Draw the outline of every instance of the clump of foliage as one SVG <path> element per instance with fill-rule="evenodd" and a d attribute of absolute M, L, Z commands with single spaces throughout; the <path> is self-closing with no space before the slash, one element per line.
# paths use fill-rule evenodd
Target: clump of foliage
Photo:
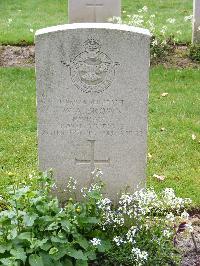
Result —
<path fill-rule="evenodd" d="M 189 55 L 190 58 L 195 61 L 200 62 L 200 45 L 196 44 L 197 45 L 192 45 L 190 46 Z"/>
<path fill-rule="evenodd" d="M 122 23 L 137 27 L 139 27 L 149 29 L 151 36 L 151 42 L 150 46 L 151 58 L 152 61 L 160 59 L 162 59 L 174 50 L 175 44 L 179 42 L 179 39 L 182 34 L 183 33 L 179 30 L 177 31 L 172 33 L 171 30 L 171 26 L 176 23 L 176 19 L 175 18 L 171 18 L 165 19 L 167 20 L 163 22 L 163 25 L 156 23 L 156 16 L 155 14 L 151 14 L 147 6 L 144 6 L 144 7 L 138 10 L 137 13 L 133 14 L 124 14 L 124 20 L 123 20 L 119 17 L 114 17 L 109 20 L 110 22 L 123 24 Z M 193 16 L 186 16 L 183 21 L 183 23 L 186 23 L 187 21 L 191 21 L 192 17 Z"/>
<path fill-rule="evenodd" d="M 103 196 L 103 186 L 101 181 L 92 183 L 89 188 L 81 188 L 82 200 L 78 202 L 70 196 L 76 194 L 76 181 L 70 178 L 67 185 L 66 202 L 63 207 L 52 193 L 52 189 L 56 189 L 56 185 L 52 183 L 53 179 L 50 173 L 32 174 L 28 183 L 24 182 L 18 185 L 14 184 L 8 189 L 9 197 L 7 209 L 0 212 L 0 261 L 2 265 L 18 266 L 23 265 L 38 266 L 65 266 L 86 266 L 92 261 L 98 263 L 97 265 L 164 265 L 168 263 L 176 263 L 179 259 L 178 253 L 174 247 L 173 242 L 181 224 L 184 219 L 184 228 L 192 229 L 187 220 L 189 215 L 183 210 L 192 202 L 188 199 L 177 198 L 172 189 L 166 189 L 158 196 L 153 189 L 143 189 L 132 194 L 122 194 L 117 204 L 113 204 L 111 200 Z M 96 179 L 101 173 L 98 169 L 94 174 Z"/>

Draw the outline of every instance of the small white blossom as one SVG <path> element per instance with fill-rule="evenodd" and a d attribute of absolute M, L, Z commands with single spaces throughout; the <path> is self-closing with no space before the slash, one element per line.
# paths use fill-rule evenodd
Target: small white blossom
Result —
<path fill-rule="evenodd" d="M 113 239 L 113 240 L 117 246 L 119 246 L 124 243 L 127 243 L 119 236 L 115 236 Z"/>
<path fill-rule="evenodd" d="M 181 214 L 181 218 L 185 220 L 188 220 L 189 218 L 189 214 L 185 211 Z"/>
<path fill-rule="evenodd" d="M 167 18 L 169 19 L 165 20 L 171 24 L 173 24 L 177 21 L 176 20 L 175 18 Z"/>
<path fill-rule="evenodd" d="M 91 240 L 90 241 L 94 247 L 95 246 L 101 245 L 101 240 L 96 238 L 94 238 Z"/>
<path fill-rule="evenodd" d="M 193 19 L 193 15 L 188 15 L 190 16 L 185 16 L 184 19 L 184 21 L 191 21 Z"/>
<path fill-rule="evenodd" d="M 164 231 L 163 229 L 163 234 L 166 238 L 170 238 L 172 234 L 170 231 L 165 229 Z"/>
<path fill-rule="evenodd" d="M 170 213 L 166 215 L 166 218 L 167 222 L 174 222 L 175 220 L 175 216 L 171 213 Z"/>
<path fill-rule="evenodd" d="M 148 256 L 148 253 L 146 251 L 142 251 L 138 248 L 133 247 L 132 250 L 133 255 L 136 257 L 137 262 L 143 261 L 147 260 Z"/>
<path fill-rule="evenodd" d="M 187 223 L 186 226 L 186 230 L 188 230 L 191 234 L 193 231 L 193 227 L 191 223 Z"/>

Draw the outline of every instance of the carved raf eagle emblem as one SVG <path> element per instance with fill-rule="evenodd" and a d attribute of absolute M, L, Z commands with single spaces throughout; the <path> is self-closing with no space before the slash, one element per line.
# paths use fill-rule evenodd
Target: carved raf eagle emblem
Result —
<path fill-rule="evenodd" d="M 101 46 L 99 42 L 93 38 L 88 38 L 84 45 L 84 51 L 76 56 L 68 65 L 62 61 L 61 61 L 64 65 L 70 67 L 70 73 L 71 79 L 73 83 L 77 88 L 86 93 L 90 93 L 93 92 L 98 93 L 102 92 L 108 88 L 112 83 L 114 79 L 116 66 L 120 64 L 118 62 L 114 62 L 110 59 L 108 55 L 107 55 L 101 51 Z"/>

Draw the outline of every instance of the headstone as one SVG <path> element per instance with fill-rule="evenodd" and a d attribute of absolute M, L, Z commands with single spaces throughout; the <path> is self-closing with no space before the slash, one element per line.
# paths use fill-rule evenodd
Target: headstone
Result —
<path fill-rule="evenodd" d="M 91 22 L 108 22 L 108 19 L 113 17 L 115 16 L 120 17 L 121 15 L 121 0 L 69 0 L 68 3 L 69 23 Z"/>
<path fill-rule="evenodd" d="M 59 186 L 63 187 L 66 182 L 65 178 L 71 176 L 77 179 L 82 187 L 90 182 L 90 174 L 96 167 L 104 172 L 104 180 L 107 185 L 107 192 L 111 198 L 116 198 L 117 193 L 129 186 L 133 190 L 137 185 L 144 186 L 145 180 L 147 141 L 147 113 L 148 91 L 149 51 L 150 36 L 148 30 L 137 28 L 130 26 L 105 23 L 69 24 L 42 29 L 36 32 L 36 65 L 37 87 L 38 134 L 39 156 L 39 163 L 41 170 L 53 168 Z"/>
<path fill-rule="evenodd" d="M 200 43 L 200 0 L 194 0 L 193 7 L 193 43 Z"/>

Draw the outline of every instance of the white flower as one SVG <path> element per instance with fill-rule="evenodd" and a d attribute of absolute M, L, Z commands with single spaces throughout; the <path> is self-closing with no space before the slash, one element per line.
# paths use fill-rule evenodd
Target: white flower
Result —
<path fill-rule="evenodd" d="M 142 11 L 147 12 L 148 11 L 148 7 L 147 6 L 143 6 Z"/>
<path fill-rule="evenodd" d="M 188 15 L 190 16 L 185 16 L 184 19 L 184 21 L 187 21 L 192 20 L 193 16 L 194 15 Z"/>
<path fill-rule="evenodd" d="M 103 176 L 103 172 L 99 169 L 97 168 L 92 172 L 91 173 L 92 175 L 98 177 L 96 178 L 101 178 Z"/>
<path fill-rule="evenodd" d="M 133 255 L 136 257 L 137 262 L 147 260 L 148 256 L 148 253 L 146 251 L 142 251 L 138 248 L 133 247 L 132 250 Z"/>
<path fill-rule="evenodd" d="M 192 140 L 195 140 L 196 139 L 196 135 L 194 134 L 192 134 Z"/>
<path fill-rule="evenodd" d="M 31 27 L 30 32 L 34 32 L 34 31 Z"/>
<path fill-rule="evenodd" d="M 170 213 L 166 215 L 166 218 L 167 222 L 174 222 L 175 220 L 175 216 L 171 213 Z"/>
<path fill-rule="evenodd" d="M 170 238 L 172 234 L 171 233 L 170 231 L 165 229 L 164 231 L 163 229 L 163 234 L 166 238 Z"/>
<path fill-rule="evenodd" d="M 186 226 L 186 230 L 188 230 L 191 234 L 193 231 L 193 227 L 191 223 L 187 223 Z"/>
<path fill-rule="evenodd" d="M 89 241 L 91 242 L 93 246 L 101 245 L 101 240 L 96 238 L 94 238 L 91 240 Z"/>
<path fill-rule="evenodd" d="M 113 241 L 117 244 L 115 245 L 119 246 L 124 243 L 126 243 L 126 241 L 122 241 L 124 240 L 119 236 L 115 236 L 113 239 Z"/>
<path fill-rule="evenodd" d="M 189 218 L 189 214 L 185 211 L 181 214 L 181 218 L 185 220 L 188 220 Z"/>
<path fill-rule="evenodd" d="M 165 21 L 168 22 L 171 24 L 174 24 L 176 21 L 176 19 L 174 18 L 169 18 Z"/>

